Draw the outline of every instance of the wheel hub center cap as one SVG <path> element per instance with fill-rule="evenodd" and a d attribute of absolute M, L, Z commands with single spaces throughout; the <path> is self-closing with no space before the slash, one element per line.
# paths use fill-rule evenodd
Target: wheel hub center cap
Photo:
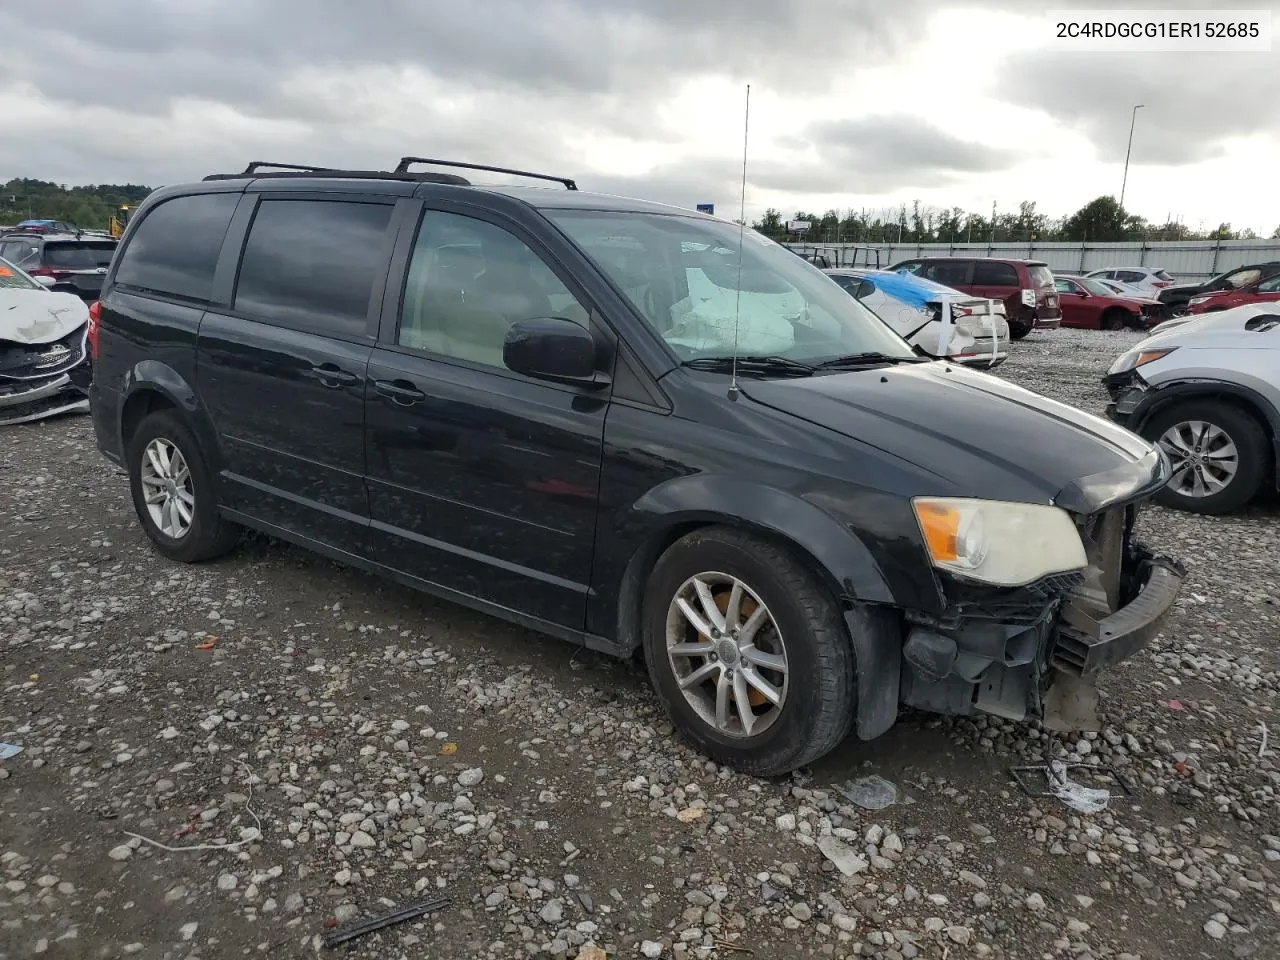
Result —
<path fill-rule="evenodd" d="M 728 666 L 736 665 L 740 658 L 738 647 L 732 639 L 723 639 L 717 645 L 716 651 L 719 659 Z"/>

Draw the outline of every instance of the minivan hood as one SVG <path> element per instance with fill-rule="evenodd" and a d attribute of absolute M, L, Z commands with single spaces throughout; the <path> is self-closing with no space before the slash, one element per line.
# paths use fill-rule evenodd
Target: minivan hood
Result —
<path fill-rule="evenodd" d="M 939 494 L 1057 504 L 1078 513 L 1093 513 L 1111 503 L 1132 499 L 1158 488 L 1167 478 L 1167 461 L 1144 439 L 1110 422 L 990 376 L 937 361 L 782 380 L 741 381 L 742 392 L 755 401 L 839 433 L 904 460 L 944 481 Z"/>

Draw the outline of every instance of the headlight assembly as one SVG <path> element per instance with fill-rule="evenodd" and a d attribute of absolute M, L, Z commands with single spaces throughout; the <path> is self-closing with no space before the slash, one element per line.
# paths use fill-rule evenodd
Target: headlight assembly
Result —
<path fill-rule="evenodd" d="M 1057 506 L 971 499 L 915 498 L 912 506 L 933 565 L 967 578 L 999 586 L 1021 586 L 1050 574 L 1078 570 L 1087 566 L 1086 552 L 1070 514 Z"/>
<path fill-rule="evenodd" d="M 1178 348 L 1175 347 L 1161 349 L 1149 350 L 1134 350 L 1120 356 L 1110 368 L 1109 373 L 1114 374 L 1126 372 L 1163 358 Z"/>

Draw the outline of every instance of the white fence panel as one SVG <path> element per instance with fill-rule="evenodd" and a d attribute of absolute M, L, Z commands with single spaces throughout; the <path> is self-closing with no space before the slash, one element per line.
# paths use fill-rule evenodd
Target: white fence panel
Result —
<path fill-rule="evenodd" d="M 910 258 L 957 255 L 1042 260 L 1058 273 L 1075 273 L 1115 267 L 1146 266 L 1164 268 L 1176 278 L 1191 281 L 1202 280 L 1246 264 L 1280 260 L 1280 240 L 1253 241 L 1167 241 L 1102 243 L 1037 242 L 890 244 L 789 244 L 802 251 L 825 251 L 834 263 L 864 265 L 873 264 L 878 255 L 880 266 L 887 267 Z"/>

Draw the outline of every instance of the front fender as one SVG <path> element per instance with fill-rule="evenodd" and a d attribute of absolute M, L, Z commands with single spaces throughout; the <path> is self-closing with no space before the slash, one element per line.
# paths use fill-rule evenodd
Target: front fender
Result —
<path fill-rule="evenodd" d="M 659 531 L 698 522 L 733 522 L 767 532 L 807 553 L 818 565 L 822 576 L 845 603 L 844 617 L 857 668 L 857 699 L 856 732 L 862 740 L 872 739 L 887 730 L 896 721 L 900 685 L 902 622 L 896 607 L 912 605 L 912 597 L 898 596 L 866 542 L 841 518 L 794 493 L 739 478 L 703 474 L 670 480 L 649 492 L 635 504 L 634 511 L 648 515 Z M 926 572 L 925 578 L 933 585 L 933 577 Z M 928 588 L 920 584 L 920 592 L 927 594 Z"/>
<path fill-rule="evenodd" d="M 864 543 L 835 517 L 811 503 L 791 493 L 748 480 L 732 477 L 701 474 L 672 479 L 647 492 L 633 507 L 634 514 L 648 515 L 648 525 L 668 528 L 692 522 L 730 522 L 761 529 L 796 545 L 813 557 L 821 567 L 821 572 L 841 597 L 866 603 L 895 604 L 895 597 L 873 555 Z"/>

